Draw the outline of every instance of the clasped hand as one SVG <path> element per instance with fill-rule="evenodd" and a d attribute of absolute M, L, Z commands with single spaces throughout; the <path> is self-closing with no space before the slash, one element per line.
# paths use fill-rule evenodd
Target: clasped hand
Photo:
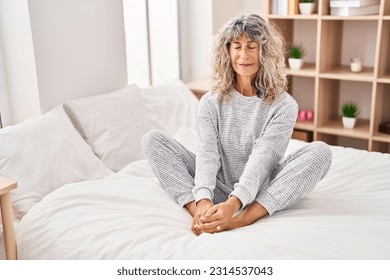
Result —
<path fill-rule="evenodd" d="M 214 233 L 224 231 L 230 229 L 234 213 L 240 208 L 241 203 L 237 197 L 232 196 L 225 202 L 214 205 L 209 199 L 205 199 L 198 201 L 194 216 L 192 229 L 195 234 L 199 235 L 202 233 Z"/>

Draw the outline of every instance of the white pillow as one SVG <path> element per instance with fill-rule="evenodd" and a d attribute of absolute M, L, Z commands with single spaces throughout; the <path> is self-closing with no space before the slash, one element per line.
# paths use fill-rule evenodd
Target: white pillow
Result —
<path fill-rule="evenodd" d="M 11 194 L 15 215 L 20 219 L 36 203 L 49 193 L 65 184 L 72 182 L 101 178 L 113 173 L 96 157 L 92 150 L 77 132 L 64 111 L 62 106 L 58 106 L 45 114 L 28 120 L 14 126 L 10 126 L 0 130 L 0 175 L 17 181 L 18 186 Z"/>
<path fill-rule="evenodd" d="M 181 127 L 176 133 L 174 137 L 174 139 L 181 143 L 184 146 L 189 150 L 195 154 L 196 154 L 197 146 L 198 148 L 199 139 L 198 135 L 195 129 L 190 128 L 186 127 Z"/>
<path fill-rule="evenodd" d="M 152 106 L 158 115 L 159 119 L 165 124 L 169 134 L 173 137 L 180 127 L 184 127 L 195 128 L 196 122 L 197 108 L 199 101 L 184 83 L 180 80 L 174 80 L 164 84 L 141 89 L 142 98 L 149 104 Z"/>
<path fill-rule="evenodd" d="M 165 127 L 158 119 L 156 112 L 142 100 L 139 88 L 135 85 L 130 85 L 120 90 L 107 94 L 88 97 L 64 102 L 65 109 L 76 128 L 89 145 L 90 145 L 95 153 L 104 163 L 109 168 L 114 171 L 118 171 L 133 161 L 143 159 L 144 157 L 141 146 L 141 139 L 144 134 L 152 129 L 158 129 L 166 131 Z"/>

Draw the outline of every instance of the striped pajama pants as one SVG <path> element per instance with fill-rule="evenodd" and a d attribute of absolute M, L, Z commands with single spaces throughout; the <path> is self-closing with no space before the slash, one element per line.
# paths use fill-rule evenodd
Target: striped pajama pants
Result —
<path fill-rule="evenodd" d="M 296 203 L 314 187 L 327 173 L 331 163 L 332 153 L 329 147 L 323 142 L 317 141 L 309 143 L 290 154 L 279 163 L 270 175 L 264 186 L 259 187 L 259 191 L 255 200 L 268 210 L 270 215 Z M 194 186 L 195 168 L 195 162 L 196 158 L 195 154 L 190 151 L 177 141 L 159 130 L 153 130 L 144 135 L 142 139 L 142 145 L 145 156 L 151 166 L 154 173 L 165 190 L 182 206 L 194 200 L 192 190 Z M 233 186 L 228 186 L 217 177 L 213 200 L 214 204 L 220 203 L 226 201 L 229 195 L 233 190 Z M 263 192 L 268 192 L 267 196 L 264 196 Z"/>

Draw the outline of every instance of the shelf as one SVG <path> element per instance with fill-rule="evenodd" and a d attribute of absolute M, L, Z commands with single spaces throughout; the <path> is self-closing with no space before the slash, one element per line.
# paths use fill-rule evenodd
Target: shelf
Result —
<path fill-rule="evenodd" d="M 299 70 L 293 70 L 289 68 L 286 69 L 286 73 L 289 75 L 294 76 L 313 77 L 317 76 L 316 75 L 315 63 L 304 63 L 303 67 Z"/>
<path fill-rule="evenodd" d="M 269 20 L 276 25 L 284 37 L 287 44 L 302 44 L 307 52 L 304 59 L 308 61 L 301 70 L 285 69 L 288 76 L 288 91 L 296 100 L 300 110 L 312 110 L 315 114 L 315 122 L 297 122 L 294 130 L 314 135 L 312 140 L 322 140 L 329 144 L 390 153 L 390 135 L 378 132 L 377 128 L 381 123 L 390 121 L 390 4 L 390 0 L 381 0 L 380 14 L 356 16 L 336 16 L 330 15 L 330 0 L 317 0 L 318 13 L 311 15 L 269 15 Z M 361 113 L 354 129 L 347 129 L 343 127 L 340 112 L 341 104 L 348 100 L 353 100 L 361 106 Z M 350 71 L 350 59 L 358 56 L 363 62 L 363 70 L 357 73 Z M 272 7 L 273 0 L 268 0 L 268 8 Z"/>
<path fill-rule="evenodd" d="M 376 132 L 375 134 L 374 132 L 373 139 L 375 141 L 377 141 L 390 143 L 390 134 L 380 133 L 381 132 Z"/>
<path fill-rule="evenodd" d="M 295 125 L 295 129 L 303 130 L 308 131 L 314 131 L 314 129 L 315 127 L 313 122 L 308 122 L 310 121 L 305 122 L 301 122 L 297 121 Z"/>
<path fill-rule="evenodd" d="M 390 83 L 390 75 L 384 75 L 377 79 L 377 82 L 384 83 Z"/>
<path fill-rule="evenodd" d="M 269 19 L 283 19 L 300 20 L 316 20 L 319 18 L 318 14 L 306 15 L 297 14 L 293 15 L 278 15 L 270 14 L 269 17 Z"/>
<path fill-rule="evenodd" d="M 319 76 L 321 78 L 325 78 L 343 80 L 358 81 L 373 82 L 374 80 L 373 68 L 371 67 L 363 67 L 363 68 L 362 72 L 356 73 L 350 71 L 350 67 L 348 66 L 341 66 L 325 72 L 320 73 Z"/>
<path fill-rule="evenodd" d="M 363 20 L 365 21 L 370 20 L 375 21 L 379 20 L 379 15 L 374 15 L 356 16 L 336 16 L 328 15 L 324 15 L 320 17 L 323 20 L 337 20 L 341 21 L 350 20 Z"/>
<path fill-rule="evenodd" d="M 352 138 L 365 139 L 369 139 L 369 120 L 359 119 L 357 119 L 355 128 L 351 129 L 348 129 L 343 127 L 341 117 L 339 118 L 341 119 L 333 120 L 318 128 L 318 132 L 348 137 Z"/>

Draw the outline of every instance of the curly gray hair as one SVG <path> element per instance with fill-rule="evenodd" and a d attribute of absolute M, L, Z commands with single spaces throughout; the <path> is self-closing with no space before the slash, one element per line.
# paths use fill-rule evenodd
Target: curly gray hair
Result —
<path fill-rule="evenodd" d="M 245 36 L 259 44 L 259 52 L 260 68 L 254 81 L 254 86 L 258 92 L 258 96 L 264 98 L 270 105 L 278 96 L 278 95 L 287 89 L 287 76 L 285 72 L 285 42 L 282 36 L 276 28 L 272 24 L 268 23 L 261 17 L 255 14 L 246 15 L 244 14 L 232 19 L 220 29 L 214 44 L 212 62 L 212 69 L 213 73 L 212 84 L 212 91 L 218 93 L 220 100 L 230 99 L 230 93 L 235 83 L 235 72 L 232 67 L 229 53 L 229 49 L 231 42 L 243 36 Z"/>

